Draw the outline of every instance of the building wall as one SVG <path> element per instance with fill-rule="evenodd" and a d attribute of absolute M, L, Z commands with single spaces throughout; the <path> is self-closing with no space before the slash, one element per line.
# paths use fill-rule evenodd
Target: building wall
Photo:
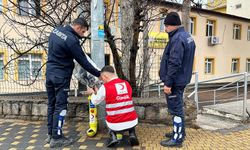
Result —
<path fill-rule="evenodd" d="M 250 18 L 250 11 L 248 10 L 250 6 L 250 1 L 248 0 L 208 0 L 207 2 L 208 6 L 207 8 L 212 10 L 220 12 L 225 13 L 242 17 L 249 18 Z"/>
<path fill-rule="evenodd" d="M 8 66 L 4 69 L 3 78 L 0 78 L 0 94 L 7 93 L 16 93 L 25 92 L 23 93 L 32 92 L 38 92 L 45 91 L 45 71 L 46 66 L 43 66 L 41 73 L 41 77 L 38 78 L 34 84 L 32 79 L 24 79 L 22 80 L 18 78 L 20 77 L 19 70 L 19 64 L 18 66 L 19 59 L 10 60 L 18 55 L 10 47 L 5 44 L 0 43 L 0 55 L 4 66 L 11 60 Z M 30 38 L 34 39 L 39 38 L 40 34 L 36 35 L 34 30 L 30 30 L 27 26 L 15 26 L 18 30 L 18 32 L 4 17 L 2 13 L 9 14 L 9 16 L 17 21 L 25 22 L 31 20 L 31 18 L 27 16 L 21 16 L 12 12 L 8 11 L 4 7 L 0 16 L 0 28 L 1 26 L 0 36 L 2 37 L 7 34 L 8 38 L 13 39 L 15 42 L 20 40 L 24 42 L 21 44 L 13 43 L 17 44 L 20 51 L 23 52 L 27 50 L 34 45 L 26 44 L 27 39 L 20 37 L 20 33 L 25 35 L 26 31 Z M 30 54 L 41 54 L 41 64 L 45 64 L 47 57 L 46 49 L 42 48 L 36 48 L 27 53 Z M 105 49 L 105 53 L 109 58 L 109 64 L 112 64 L 113 58 L 110 50 L 106 42 Z M 83 46 L 83 48 L 86 53 L 90 53 L 91 44 L 88 39 Z M 71 89 L 78 89 L 78 81 L 73 77 L 71 84 Z M 47 37 L 53 28 L 49 26 L 46 26 L 43 32 Z M 5 0 L 2 4 L 6 7 L 8 5 L 11 9 L 12 7 L 16 13 L 18 10 L 13 7 L 9 1 Z M 33 21 L 29 23 L 39 25 Z M 73 13 L 73 17 L 74 16 L 78 15 Z M 28 70 L 24 70 L 24 72 L 26 71 Z"/>
<path fill-rule="evenodd" d="M 196 28 L 197 34 L 193 36 L 197 45 L 195 57 L 195 71 L 199 71 L 199 79 L 204 80 L 212 78 L 226 75 L 231 74 L 231 64 L 232 58 L 240 58 L 240 63 L 239 72 L 246 72 L 246 60 L 250 55 L 250 41 L 247 41 L 247 29 L 249 25 L 250 27 L 250 22 L 225 18 L 225 17 L 209 15 L 210 14 L 202 14 L 192 13 L 192 15 L 197 17 L 196 20 L 197 25 Z M 206 19 L 211 19 L 216 21 L 216 29 L 215 34 L 219 39 L 219 44 L 212 46 L 208 46 L 208 38 L 205 34 L 206 30 Z M 204 62 L 205 58 L 214 58 L 215 62 L 214 74 L 208 75 L 204 73 L 205 64 Z M 233 25 L 234 23 L 242 25 L 241 40 L 233 40 Z"/>
<path fill-rule="evenodd" d="M 248 0 L 228 0 L 227 3 L 227 13 L 230 14 L 239 16 L 247 18 L 250 18 L 250 10 L 249 12 L 250 5 L 250 1 Z"/>
<path fill-rule="evenodd" d="M 199 72 L 199 80 L 205 80 L 209 79 L 228 75 L 233 74 L 231 70 L 232 64 L 232 59 L 234 58 L 239 59 L 239 73 L 246 72 L 246 63 L 250 56 L 250 41 L 247 40 L 247 32 L 250 25 L 250 21 L 242 19 L 235 18 L 225 15 L 218 14 L 199 11 L 192 11 L 190 16 L 195 18 L 195 33 L 192 35 L 195 40 L 196 44 L 196 50 L 193 70 Z M 219 38 L 219 44 L 212 46 L 208 46 L 208 38 L 206 35 L 206 25 L 207 19 L 215 21 L 215 36 Z M 209 74 L 205 73 L 205 58 L 214 58 L 214 64 L 213 73 Z M 237 40 L 233 39 L 233 24 L 237 24 L 241 25 L 241 39 Z M 224 80 L 219 82 L 234 81 L 234 79 L 230 79 L 228 80 Z M 171 9 L 168 11 L 177 11 Z M 161 59 L 161 55 L 157 58 Z M 159 33 L 159 26 L 157 28 Z M 191 80 L 194 81 L 194 78 Z"/>
<path fill-rule="evenodd" d="M 231 73 L 231 64 L 232 58 L 236 58 L 240 60 L 239 72 L 246 72 L 246 59 L 250 57 L 250 41 L 247 41 L 247 30 L 250 25 L 250 21 L 245 21 L 242 19 L 235 19 L 231 17 L 220 15 L 216 15 L 213 13 L 201 12 L 203 11 L 196 12 L 192 11 L 190 16 L 195 18 L 195 33 L 193 36 L 197 45 L 194 64 L 194 71 L 199 71 L 199 80 L 204 80 L 227 75 Z M 152 52 L 151 59 L 150 82 L 156 82 L 160 80 L 158 75 L 160 62 L 161 58 L 164 48 L 155 47 L 151 46 Z M 20 93 L 26 90 L 20 88 L 19 84 L 14 84 L 17 79 L 15 76 L 15 72 L 16 68 L 13 62 L 11 70 L 15 70 L 6 75 L 4 75 L 4 79 L 0 81 L 0 84 L 5 86 L 9 88 L 10 90 L 5 89 L 6 93 L 13 91 L 18 92 L 14 90 L 16 86 Z M 215 34 L 219 39 L 219 44 L 212 46 L 208 46 L 208 38 L 206 35 L 206 23 L 207 19 L 214 20 L 216 21 L 216 29 Z M 150 29 L 149 37 L 158 33 L 159 33 L 159 37 L 153 37 L 156 38 L 164 38 L 168 39 L 167 34 L 163 30 L 161 21 L 155 21 L 150 23 L 149 29 Z M 212 74 L 205 74 L 205 58 L 214 58 L 214 68 Z M 241 40 L 233 40 L 233 24 L 241 24 Z M 45 89 L 43 80 L 38 83 L 36 83 L 38 87 L 27 86 L 25 87 L 29 93 L 32 88 L 36 91 L 44 91 Z M 110 63 L 113 64 L 112 54 L 106 43 L 105 53 L 110 55 Z M 5 63 L 11 59 L 10 56 L 12 52 L 8 52 L 7 58 L 3 58 Z M 90 52 L 90 46 L 88 42 L 84 46 L 86 52 Z M 73 89 L 77 87 L 79 83 L 76 82 L 71 85 Z M 140 42 L 140 50 L 139 55 L 142 54 L 143 49 L 142 48 L 143 45 Z M 0 22 L 3 23 L 4 21 L 2 15 L 0 15 Z M 0 53 L 2 53 L 6 50 L 0 49 Z M 141 66 L 140 60 L 138 60 L 138 66 Z M 118 22 L 115 22 L 113 26 L 117 26 Z M 6 24 L 6 30 L 10 28 Z M 114 32 L 119 34 L 118 30 L 112 32 Z M 13 34 L 13 38 L 15 38 L 16 34 Z M 17 81 L 22 84 L 23 82 Z M 139 59 L 142 57 L 136 57 Z"/>

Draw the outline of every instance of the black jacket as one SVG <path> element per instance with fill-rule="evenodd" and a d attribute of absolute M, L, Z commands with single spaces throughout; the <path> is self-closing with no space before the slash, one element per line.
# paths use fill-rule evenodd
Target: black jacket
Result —
<path fill-rule="evenodd" d="M 190 82 L 192 75 L 192 71 L 194 58 L 195 50 L 196 47 L 193 39 L 190 35 L 189 33 L 185 32 L 184 28 L 182 27 L 181 27 L 169 33 L 169 41 L 164 51 L 161 62 L 160 67 L 160 79 L 165 83 L 163 84 L 169 87 L 176 86 L 181 86 L 186 85 Z"/>
<path fill-rule="evenodd" d="M 51 33 L 49 37 L 49 47 L 47 64 L 46 71 L 46 75 L 56 75 L 60 77 L 71 77 L 74 68 L 74 64 L 73 59 L 74 59 L 86 70 L 97 77 L 101 76 L 100 75 L 100 72 L 89 63 L 84 53 L 81 48 L 79 39 L 81 38 L 73 29 L 70 25 L 65 27 L 58 27 L 54 29 Z"/>

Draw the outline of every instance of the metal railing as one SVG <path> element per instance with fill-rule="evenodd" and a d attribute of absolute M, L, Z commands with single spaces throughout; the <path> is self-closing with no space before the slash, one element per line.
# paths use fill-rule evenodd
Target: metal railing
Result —
<path fill-rule="evenodd" d="M 198 113 L 200 109 L 200 104 L 208 103 L 212 103 L 214 105 L 220 102 L 221 103 L 223 102 L 243 100 L 243 117 L 245 120 L 246 116 L 246 108 L 247 94 L 249 93 L 247 89 L 248 82 L 248 78 L 250 74 L 246 72 L 242 73 L 227 75 L 228 76 L 219 77 L 207 80 L 199 81 L 198 78 L 198 72 L 194 72 L 193 74 L 194 78 L 194 82 L 189 84 L 187 87 L 189 87 L 189 89 L 194 89 L 189 93 L 188 93 L 187 97 L 190 98 L 193 96 L 196 104 L 197 109 Z M 152 92 L 158 92 L 158 97 L 161 97 L 161 93 L 163 92 L 163 83 L 161 82 L 157 82 L 157 83 L 146 85 L 146 89 L 142 91 L 141 97 L 145 95 L 145 93 Z M 208 89 L 201 91 L 199 91 L 201 85 L 211 84 L 215 84 L 219 81 L 221 81 L 227 79 L 237 78 L 238 77 L 241 79 L 227 83 L 226 82 L 220 87 L 213 89 Z M 199 95 L 201 95 L 208 92 L 212 92 L 213 97 L 211 100 L 205 101 L 199 101 Z M 216 99 L 218 98 L 228 94 L 229 93 L 233 93 L 231 92 L 235 90 L 236 90 L 236 96 L 230 98 L 226 98 Z M 244 88 L 243 93 L 244 94 L 239 94 L 240 92 L 240 88 Z M 149 87 L 153 87 L 154 88 L 149 88 Z M 242 85 L 239 84 L 243 83 L 242 84 Z"/>

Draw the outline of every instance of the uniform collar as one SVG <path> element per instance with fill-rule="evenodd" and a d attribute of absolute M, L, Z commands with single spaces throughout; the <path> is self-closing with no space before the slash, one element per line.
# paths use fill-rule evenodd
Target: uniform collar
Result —
<path fill-rule="evenodd" d="M 80 39 L 82 39 L 81 35 L 80 37 L 79 34 L 76 32 L 75 31 L 70 25 L 68 25 L 64 28 L 67 28 L 65 29 L 69 31 L 78 37 Z"/>
<path fill-rule="evenodd" d="M 168 33 L 170 38 L 174 36 L 176 34 L 174 33 L 181 32 L 185 31 L 184 28 L 185 27 L 181 27 L 177 28 L 177 29 L 172 31 Z"/>

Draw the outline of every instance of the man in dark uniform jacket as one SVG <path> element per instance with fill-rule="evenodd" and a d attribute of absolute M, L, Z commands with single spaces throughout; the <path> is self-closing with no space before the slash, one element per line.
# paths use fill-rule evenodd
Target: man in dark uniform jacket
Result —
<path fill-rule="evenodd" d="M 167 16 L 164 21 L 165 26 L 165 30 L 169 36 L 169 41 L 164 51 L 161 62 L 160 67 L 160 78 L 164 83 L 164 92 L 166 96 L 168 108 L 169 113 L 173 116 L 173 122 L 174 128 L 173 132 L 165 134 L 165 136 L 171 139 L 165 140 L 161 142 L 161 146 L 181 146 L 183 141 L 185 137 L 185 125 L 183 105 L 183 93 L 186 86 L 190 81 L 192 76 L 193 60 L 194 60 L 195 48 L 196 47 L 193 39 L 190 34 L 185 31 L 183 27 L 180 26 L 181 22 L 178 13 L 174 12 L 170 12 Z"/>
<path fill-rule="evenodd" d="M 89 26 L 86 20 L 82 18 L 77 18 L 71 23 L 73 24 L 63 27 L 58 27 L 54 29 L 51 33 L 49 37 L 49 43 L 48 58 L 46 68 L 46 86 L 48 98 L 48 115 L 47 119 L 48 123 L 48 137 L 46 140 L 46 142 L 50 143 L 50 147 L 57 147 L 70 145 L 74 140 L 67 138 L 63 136 L 62 129 L 64 121 L 65 116 L 67 111 L 67 101 L 71 78 L 74 67 L 73 58 L 86 70 L 95 76 L 99 78 L 101 72 L 91 65 L 87 59 L 85 54 L 82 50 L 79 39 L 83 38 L 84 34 L 88 29 Z"/>

